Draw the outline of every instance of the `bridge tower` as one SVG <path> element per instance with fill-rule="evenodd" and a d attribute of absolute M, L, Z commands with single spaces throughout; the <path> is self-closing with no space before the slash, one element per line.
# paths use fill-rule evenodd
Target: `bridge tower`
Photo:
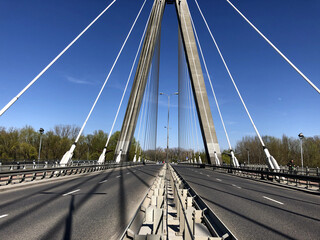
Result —
<path fill-rule="evenodd" d="M 115 161 L 126 161 L 138 118 L 150 68 L 157 40 L 160 36 L 161 26 L 162 19 L 166 3 L 174 3 L 176 9 L 179 26 L 179 30 L 181 35 L 191 82 L 192 90 L 194 97 L 203 140 L 206 153 L 209 163 L 215 163 L 215 158 L 221 155 L 213 121 L 204 80 L 193 29 L 188 5 L 186 0 L 173 0 L 169 1 L 161 0 L 154 0 L 141 52 L 128 104 L 122 126 L 120 135 L 115 152 Z"/>

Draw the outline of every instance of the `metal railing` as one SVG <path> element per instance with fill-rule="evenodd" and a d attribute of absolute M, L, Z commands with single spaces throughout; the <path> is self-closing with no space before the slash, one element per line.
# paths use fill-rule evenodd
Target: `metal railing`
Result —
<path fill-rule="evenodd" d="M 21 183 L 27 181 L 33 181 L 39 179 L 51 178 L 56 177 L 86 173 L 105 170 L 110 168 L 125 167 L 130 166 L 141 165 L 145 163 L 124 162 L 122 163 L 109 163 L 101 165 L 96 165 L 98 164 L 92 165 L 75 166 L 59 167 L 45 168 L 33 169 L 19 169 L 0 172 L 0 185 L 6 185 L 14 183 Z"/>
<path fill-rule="evenodd" d="M 297 187 L 304 188 L 312 190 L 320 190 L 320 181 L 319 168 L 314 172 L 307 171 L 303 172 L 294 170 L 282 169 L 278 171 L 271 171 L 267 168 L 256 168 L 258 169 L 245 167 L 238 168 L 227 166 L 218 166 L 207 164 L 201 164 L 183 163 L 180 165 L 203 167 L 211 168 L 214 170 L 218 170 L 236 175 L 242 176 L 254 179 L 259 179 L 264 180 L 275 181 L 281 184 L 289 185 Z"/>

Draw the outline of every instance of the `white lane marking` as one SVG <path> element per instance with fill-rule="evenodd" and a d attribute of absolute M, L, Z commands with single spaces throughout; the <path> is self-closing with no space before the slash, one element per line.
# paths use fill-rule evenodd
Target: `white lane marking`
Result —
<path fill-rule="evenodd" d="M 119 175 L 115 178 L 117 178 L 121 177 L 121 175 Z"/>
<path fill-rule="evenodd" d="M 207 177 L 210 177 L 210 175 L 207 175 Z"/>
<path fill-rule="evenodd" d="M 81 190 L 79 189 L 75 190 L 64 194 L 61 196 L 66 196 L 79 191 Z"/>
<path fill-rule="evenodd" d="M 0 218 L 3 218 L 8 216 L 8 214 L 3 214 L 5 215 L 0 215 Z"/>
<path fill-rule="evenodd" d="M 126 174 L 131 174 L 129 172 Z"/>
<path fill-rule="evenodd" d="M 268 197 L 264 196 L 262 197 L 264 198 L 277 203 L 283 205 L 284 203 L 278 201 Z"/>
<path fill-rule="evenodd" d="M 100 181 L 99 183 L 103 183 L 109 181 L 107 180 L 102 180 L 104 181 Z"/>
<path fill-rule="evenodd" d="M 217 179 L 215 180 L 222 181 L 221 179 L 217 178 L 215 178 Z"/>
<path fill-rule="evenodd" d="M 203 174 L 201 171 L 200 174 Z"/>
<path fill-rule="evenodd" d="M 234 184 L 232 184 L 232 186 L 236 187 L 240 189 L 242 188 Z"/>

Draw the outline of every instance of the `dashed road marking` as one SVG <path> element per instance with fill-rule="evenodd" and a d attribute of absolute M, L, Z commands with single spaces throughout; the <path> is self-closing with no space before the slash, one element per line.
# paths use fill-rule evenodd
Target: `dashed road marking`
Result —
<path fill-rule="evenodd" d="M 5 215 L 0 215 L 0 219 L 8 216 L 8 214 L 3 214 Z"/>
<path fill-rule="evenodd" d="M 207 177 L 210 177 L 210 175 L 207 175 Z"/>
<path fill-rule="evenodd" d="M 115 178 L 117 178 L 121 177 L 121 175 L 119 175 Z"/>
<path fill-rule="evenodd" d="M 281 202 L 265 196 L 262 197 L 266 199 L 277 203 L 282 205 L 285 204 Z"/>
<path fill-rule="evenodd" d="M 131 174 L 129 172 L 126 174 Z"/>
<path fill-rule="evenodd" d="M 241 189 L 242 188 L 234 184 L 231 185 L 237 188 Z"/>
<path fill-rule="evenodd" d="M 99 183 L 103 183 L 109 181 L 107 180 L 102 180 L 104 181 L 100 181 Z"/>
<path fill-rule="evenodd" d="M 215 178 L 217 179 L 215 180 L 222 181 L 221 179 L 217 178 Z"/>
<path fill-rule="evenodd" d="M 80 189 L 78 189 L 64 194 L 61 196 L 66 196 L 74 193 L 80 191 Z"/>

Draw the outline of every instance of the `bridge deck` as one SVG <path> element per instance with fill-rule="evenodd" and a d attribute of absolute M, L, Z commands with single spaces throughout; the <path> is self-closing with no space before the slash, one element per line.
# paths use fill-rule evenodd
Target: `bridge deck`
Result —
<path fill-rule="evenodd" d="M 43 184 L 38 184 L 25 188 L 21 188 L 0 193 L 0 216 L 8 214 L 7 216 L 0 218 L 0 239 L 118 239 L 125 229 L 136 210 L 145 193 L 160 169 L 160 165 L 152 165 L 147 166 L 109 170 L 104 172 L 89 174 L 87 176 L 67 177 L 60 180 L 53 180 Z"/>
<path fill-rule="evenodd" d="M 320 209 L 320 200 L 319 196 L 285 188 L 219 173 L 209 170 L 176 166 L 175 168 L 179 173 L 190 185 L 205 201 L 209 206 L 218 216 L 233 232 L 238 239 L 318 239 L 320 235 L 320 219 L 319 215 Z"/>

